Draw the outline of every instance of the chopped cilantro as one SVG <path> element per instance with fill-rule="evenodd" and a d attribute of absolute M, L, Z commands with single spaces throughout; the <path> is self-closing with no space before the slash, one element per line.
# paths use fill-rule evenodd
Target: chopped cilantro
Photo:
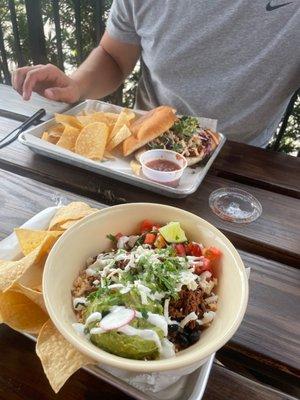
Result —
<path fill-rule="evenodd" d="M 116 238 L 117 237 L 111 234 L 108 234 L 106 237 L 114 243 L 116 244 L 118 241 L 118 239 Z"/>
<path fill-rule="evenodd" d="M 142 315 L 142 316 L 144 319 L 148 319 L 148 313 L 146 309 L 141 309 L 141 311 L 140 311 Z"/>
<path fill-rule="evenodd" d="M 136 240 L 135 245 L 136 246 L 142 245 L 144 242 L 145 234 L 141 234 L 143 235 L 140 235 L 138 239 Z"/>
<path fill-rule="evenodd" d="M 108 288 L 99 288 L 99 289 L 94 291 L 87 296 L 87 301 L 90 302 L 94 301 L 95 299 L 100 298 L 103 294 L 107 293 Z"/>
<path fill-rule="evenodd" d="M 199 127 L 199 123 L 196 117 L 183 116 L 176 122 L 175 123 L 171 129 L 176 134 L 181 138 L 184 139 L 188 139 L 196 132 Z"/>

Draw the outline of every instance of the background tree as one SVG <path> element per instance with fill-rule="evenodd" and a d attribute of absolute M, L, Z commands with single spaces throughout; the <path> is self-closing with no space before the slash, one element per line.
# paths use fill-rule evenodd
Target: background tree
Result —
<path fill-rule="evenodd" d="M 63 68 L 67 72 L 72 72 L 98 43 L 100 35 L 104 30 L 112 0 L 8 0 L 0 0 L 0 26 L 3 32 L 5 52 L 8 63 L 8 69 L 13 70 L 21 60 L 16 45 L 16 30 L 20 41 L 19 46 L 22 52 L 21 64 L 25 65 L 33 62 L 30 50 L 28 22 L 28 17 L 26 13 L 26 2 L 40 4 L 46 48 L 46 54 L 48 61 Z M 278 150 L 295 155 L 299 154 L 300 142 L 300 95 L 289 120 L 286 131 L 278 146 Z M 106 100 L 129 107 L 134 105 L 136 88 L 139 77 L 139 64 L 130 76 L 118 91 L 110 96 Z M 0 82 L 10 83 L 5 78 L 5 64 L 2 53 L 0 59 Z M 58 15 L 60 27 L 59 33 L 55 25 L 55 12 L 57 8 L 59 11 Z M 12 9 L 15 9 L 15 14 L 17 26 L 13 25 Z M 277 130 L 269 146 L 271 149 L 276 141 Z M 62 57 L 60 57 L 58 49 L 61 43 Z"/>

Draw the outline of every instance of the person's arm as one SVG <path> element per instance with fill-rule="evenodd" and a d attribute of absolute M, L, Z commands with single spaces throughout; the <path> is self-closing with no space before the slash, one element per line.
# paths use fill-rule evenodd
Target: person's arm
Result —
<path fill-rule="evenodd" d="M 106 31 L 98 47 L 94 49 L 88 57 L 77 70 L 69 76 L 66 75 L 60 70 L 52 64 L 23 67 L 14 71 L 12 79 L 13 87 L 23 96 L 24 100 L 29 100 L 33 91 L 38 93 L 47 98 L 53 100 L 71 103 L 87 98 L 95 99 L 104 97 L 116 90 L 125 79 L 132 71 L 140 55 L 140 46 L 133 44 L 124 43 L 112 38 Z"/>

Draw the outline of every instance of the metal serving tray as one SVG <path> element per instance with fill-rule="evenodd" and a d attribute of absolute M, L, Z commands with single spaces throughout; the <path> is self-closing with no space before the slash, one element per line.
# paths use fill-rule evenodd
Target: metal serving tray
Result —
<path fill-rule="evenodd" d="M 147 394 L 135 388 L 129 384 L 97 366 L 82 367 L 84 370 L 117 388 L 134 399 L 139 400 L 202 400 L 207 384 L 212 366 L 215 358 L 215 353 L 208 358 L 207 362 L 192 373 L 183 377 L 171 387 L 155 393 Z M 25 336 L 36 342 L 36 337 L 30 334 L 22 333 Z"/>
<path fill-rule="evenodd" d="M 183 377 L 170 387 L 161 391 L 154 393 L 145 393 L 135 388 L 121 379 L 111 374 L 100 367 L 96 366 L 85 367 L 84 369 L 90 373 L 114 386 L 135 399 L 140 400 L 201 400 L 203 396 L 214 360 L 216 354 L 212 354 L 203 365 L 190 374 Z M 15 233 L 13 233 L 0 242 L 0 259 L 14 260 L 21 258 L 21 253 Z M 24 228 L 42 230 L 48 228 L 51 219 L 58 207 L 49 207 L 34 216 L 21 226 Z M 23 333 L 32 340 L 36 341 L 36 337 L 32 335 Z"/>
<path fill-rule="evenodd" d="M 28 147 L 34 152 L 75 166 L 128 183 L 170 197 L 180 198 L 188 196 L 196 191 L 225 142 L 225 136 L 219 132 L 220 142 L 208 160 L 194 168 L 187 168 L 184 173 L 178 187 L 174 188 L 153 182 L 145 178 L 134 175 L 130 167 L 130 162 L 133 158 L 128 157 L 126 158 L 118 157 L 114 160 L 110 160 L 103 162 L 93 161 L 60 147 L 47 142 L 41 139 L 42 134 L 49 127 L 55 123 L 54 119 L 51 119 L 46 122 L 31 128 L 24 132 L 19 137 L 19 141 Z M 120 112 L 122 107 L 95 100 L 87 100 L 66 112 L 71 115 L 79 113 L 84 110 L 88 111 L 92 110 L 110 112 Z M 217 121 L 210 119 L 198 117 L 202 127 L 216 130 Z M 135 110 L 137 115 L 143 115 L 144 111 Z"/>

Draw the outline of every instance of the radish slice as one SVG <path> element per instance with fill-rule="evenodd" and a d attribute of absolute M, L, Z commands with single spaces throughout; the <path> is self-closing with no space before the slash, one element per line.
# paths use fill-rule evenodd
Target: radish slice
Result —
<path fill-rule="evenodd" d="M 136 314 L 134 310 L 123 307 L 117 307 L 117 308 L 104 317 L 100 322 L 100 327 L 106 331 L 117 329 L 123 326 L 128 324 L 134 319 Z"/>

